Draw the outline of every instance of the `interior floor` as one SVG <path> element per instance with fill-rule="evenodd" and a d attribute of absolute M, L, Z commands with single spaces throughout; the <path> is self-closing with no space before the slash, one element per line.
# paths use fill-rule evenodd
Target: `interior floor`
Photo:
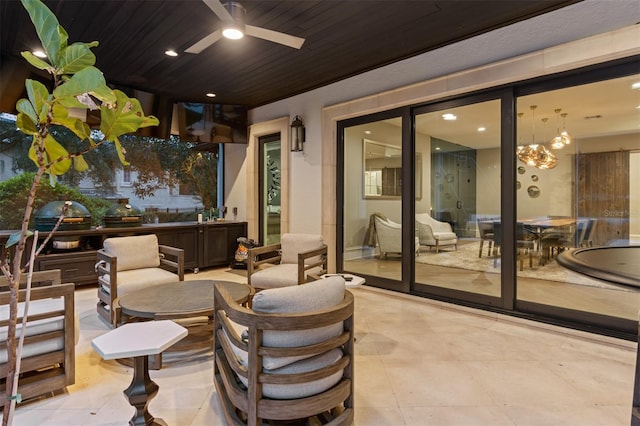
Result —
<path fill-rule="evenodd" d="M 599 283 L 589 279 L 586 285 L 548 280 L 544 279 L 546 270 L 555 260 L 541 266 L 537 257 L 533 257 L 533 268 L 529 267 L 528 258 L 525 258 L 523 267 L 525 271 L 532 272 L 536 278 L 529 276 L 517 278 L 517 296 L 519 300 L 627 319 L 636 320 L 640 306 L 640 291 L 624 287 Z M 498 268 L 489 267 L 486 271 L 471 270 L 453 266 L 442 266 L 415 262 L 415 282 L 496 297 L 500 297 L 501 285 L 501 276 Z M 344 260 L 344 270 L 354 273 L 391 279 L 401 281 L 401 256 L 388 256 L 382 259 L 376 256 Z M 466 241 L 461 244 L 474 245 L 473 262 L 477 257 L 478 241 Z M 488 264 L 492 262 L 491 257 L 487 257 L 485 252 L 483 256 Z M 438 256 L 434 251 L 433 256 Z"/>
<path fill-rule="evenodd" d="M 355 425 L 542 425 L 628 425 L 631 413 L 636 351 L 635 342 L 601 336 L 377 289 L 365 285 L 352 291 L 355 297 Z M 132 379 L 132 369 L 113 361 L 105 361 L 91 348 L 91 340 L 109 330 L 96 315 L 96 287 L 79 287 L 76 292 L 76 310 L 80 324 L 80 340 L 76 348 L 76 383 L 58 394 L 20 403 L 15 414 L 14 425 L 124 425 L 133 416 L 133 410 L 122 393 Z M 149 374 L 159 386 L 159 392 L 149 405 L 150 412 L 172 425 L 223 425 L 212 377 L 212 351 L 192 354 L 164 354 L 165 367 Z M 215 269 L 187 275 L 186 279 L 215 279 L 246 282 L 243 270 Z"/>

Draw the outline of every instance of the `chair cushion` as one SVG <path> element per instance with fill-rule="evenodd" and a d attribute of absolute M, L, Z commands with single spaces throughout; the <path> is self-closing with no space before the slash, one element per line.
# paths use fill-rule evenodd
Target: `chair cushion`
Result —
<path fill-rule="evenodd" d="M 268 313 L 294 313 L 311 312 L 331 307 L 340 303 L 344 299 L 345 285 L 344 279 L 338 276 L 334 276 L 300 285 L 264 290 L 254 295 L 252 307 L 255 312 Z M 339 335 L 344 331 L 342 321 L 328 326 L 304 330 L 274 331 L 263 331 L 263 345 L 270 347 L 292 347 L 312 345 Z M 272 370 L 312 356 L 313 355 L 277 358 L 265 357 L 263 361 L 263 367 Z"/>
<path fill-rule="evenodd" d="M 255 272 L 251 275 L 251 284 L 254 288 L 263 289 L 269 289 L 290 286 L 294 286 L 298 285 L 298 267 L 297 263 L 282 264 L 274 265 Z"/>
<path fill-rule="evenodd" d="M 262 388 L 263 396 L 274 399 L 294 399 L 308 397 L 326 391 L 339 382 L 343 374 L 343 370 L 340 370 L 335 373 L 327 377 L 312 381 L 298 384 L 264 384 Z M 342 358 L 343 354 L 340 349 L 334 349 L 319 355 L 290 364 L 284 367 L 272 370 L 262 369 L 267 374 L 292 374 L 303 373 L 317 370 L 331 365 L 337 362 Z M 244 385 L 248 387 L 248 381 L 245 377 L 237 376 Z M 247 366 L 248 360 L 245 353 L 245 359 L 239 360 L 242 365 Z"/>
<path fill-rule="evenodd" d="M 298 255 L 299 253 L 321 248 L 324 243 L 321 235 L 294 233 L 296 234 L 286 233 L 281 236 L 281 250 L 282 252 L 281 263 L 289 263 L 298 264 Z M 313 258 L 308 261 L 314 261 L 320 259 Z"/>
<path fill-rule="evenodd" d="M 279 264 L 277 265 L 269 265 L 263 269 L 255 272 L 251 275 L 251 286 L 258 289 L 270 289 L 298 285 L 298 264 Z M 315 267 L 307 270 L 305 273 L 319 275 L 323 272 L 321 267 Z"/>
<path fill-rule="evenodd" d="M 117 280 L 118 296 L 137 290 L 155 285 L 180 281 L 178 275 L 160 268 L 145 268 L 133 270 L 121 271 L 117 273 Z M 109 281 L 109 276 L 105 274 L 99 282 L 106 293 L 110 293 L 110 287 L 106 285 Z"/>
<path fill-rule="evenodd" d="M 457 236 L 455 233 L 451 232 L 434 232 L 434 235 L 433 233 L 435 239 L 441 242 L 445 242 L 448 240 L 456 240 L 457 242 Z"/>
<path fill-rule="evenodd" d="M 145 268 L 152 268 L 160 266 L 159 248 L 158 240 L 155 234 L 125 237 L 108 238 L 104 240 L 103 247 L 107 253 L 117 257 L 117 271 L 122 271 Z"/>
<path fill-rule="evenodd" d="M 64 315 L 33 321 L 27 321 L 25 337 L 40 335 L 47 333 L 64 330 Z M 46 339 L 36 343 L 26 344 L 23 348 L 23 358 L 26 358 L 50 352 L 61 350 L 64 348 L 64 336 Z M 61 296 L 60 298 L 53 298 L 41 299 L 30 301 L 29 308 L 29 316 L 33 316 L 49 312 L 64 311 L 64 300 Z M 5 321 L 9 318 L 9 305 L 2 305 L 0 308 L 0 320 Z M 6 341 L 8 333 L 8 326 L 0 327 L 0 341 Z M 75 326 L 75 343 L 77 344 L 79 337 L 79 325 L 77 316 L 74 316 Z M 7 351 L 4 349 L 0 351 L 0 364 L 7 363 Z M 18 303 L 18 317 L 22 317 L 24 312 L 24 302 Z M 17 323 L 16 337 L 19 337 L 22 329 L 22 322 Z"/>

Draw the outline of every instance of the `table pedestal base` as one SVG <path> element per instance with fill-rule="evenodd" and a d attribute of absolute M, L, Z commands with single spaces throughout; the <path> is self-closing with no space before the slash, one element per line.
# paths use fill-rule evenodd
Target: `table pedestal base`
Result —
<path fill-rule="evenodd" d="M 133 378 L 131 383 L 124 393 L 130 404 L 137 410 L 129 422 L 130 426 L 149 426 L 153 425 L 164 426 L 168 426 L 162 419 L 154 418 L 148 411 L 148 405 L 157 393 L 159 388 L 157 384 L 150 379 L 148 368 L 148 355 L 138 356 L 133 358 L 134 364 Z"/>

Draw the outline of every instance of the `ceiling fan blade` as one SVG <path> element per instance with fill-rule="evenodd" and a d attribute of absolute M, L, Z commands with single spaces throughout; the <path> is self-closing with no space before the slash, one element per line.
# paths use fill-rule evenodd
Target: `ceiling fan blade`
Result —
<path fill-rule="evenodd" d="M 259 27 L 249 25 L 245 25 L 245 30 L 246 34 L 252 36 L 284 45 L 297 49 L 300 49 L 305 41 L 305 39 L 287 34 Z"/>
<path fill-rule="evenodd" d="M 234 21 L 230 13 L 219 0 L 202 0 L 219 18 L 223 21 Z"/>
<path fill-rule="evenodd" d="M 196 43 L 185 50 L 186 53 L 190 53 L 197 54 L 199 53 L 219 40 L 222 36 L 222 30 L 216 30 Z"/>

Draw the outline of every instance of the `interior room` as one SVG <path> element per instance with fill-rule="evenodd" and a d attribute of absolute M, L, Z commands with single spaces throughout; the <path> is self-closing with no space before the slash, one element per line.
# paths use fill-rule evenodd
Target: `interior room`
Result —
<path fill-rule="evenodd" d="M 96 173 L 59 179 L 87 199 L 103 199 L 55 231 L 52 225 L 69 210 L 64 200 L 57 200 L 58 211 L 34 218 L 35 238 L 45 248 L 34 260 L 34 273 L 50 282 L 34 287 L 35 322 L 57 315 L 43 335 L 27 336 L 27 348 L 41 351 L 24 359 L 17 390 L 8 395 L 11 290 L 7 287 L 15 233 L 23 210 L 1 206 L 0 364 L 11 424 L 150 424 L 154 419 L 177 425 L 279 424 L 428 425 L 620 425 L 639 422 L 638 353 L 639 278 L 634 257 L 640 244 L 640 7 L 636 1 L 576 0 L 540 2 L 391 2 L 253 1 L 119 2 L 46 0 L 70 41 L 100 42 L 92 48 L 108 88 L 140 101 L 138 117 L 153 116 L 158 124 L 136 129 L 134 137 L 119 135 L 110 156 L 89 163 Z M 64 101 L 65 121 L 16 106 L 20 98 L 34 98 L 24 81 L 48 81 L 47 66 L 25 69 L 24 59 L 40 42 L 22 2 L 0 2 L 0 186 L 29 171 L 31 138 L 28 116 L 37 128 L 74 122 L 76 137 L 105 135 L 108 101 L 75 117 L 80 99 Z M 244 38 L 229 41 L 222 29 L 242 30 Z M 77 156 L 81 149 L 65 140 L 65 151 Z"/>

